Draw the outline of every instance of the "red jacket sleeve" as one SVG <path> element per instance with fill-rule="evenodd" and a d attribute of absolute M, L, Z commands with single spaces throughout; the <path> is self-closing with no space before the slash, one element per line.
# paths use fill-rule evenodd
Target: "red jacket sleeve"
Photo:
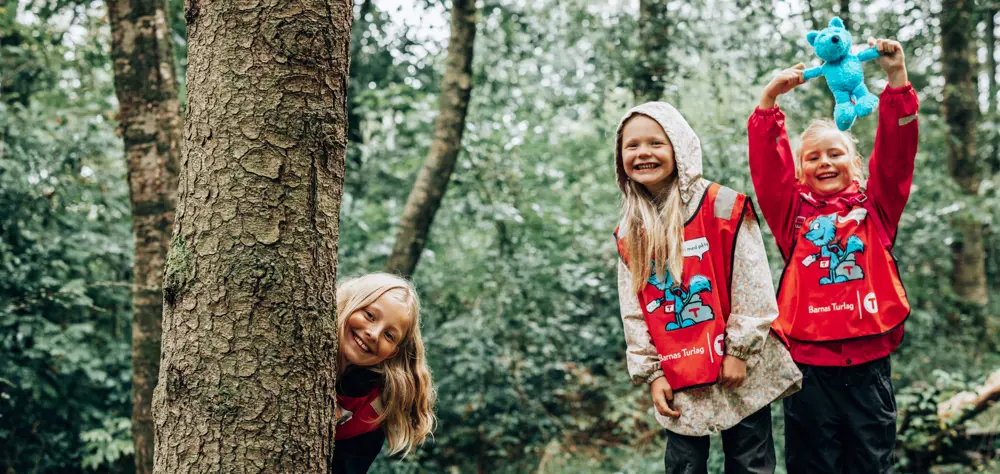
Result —
<path fill-rule="evenodd" d="M 874 147 L 869 162 L 869 177 L 867 185 L 867 193 L 880 217 L 890 240 L 894 241 L 898 225 L 909 195 L 913 178 L 915 156 L 917 151 L 919 127 L 916 115 L 918 110 L 918 99 L 912 85 L 908 84 L 899 88 L 886 87 L 880 97 L 878 125 Z"/>
<path fill-rule="evenodd" d="M 756 109 L 748 121 L 749 161 L 751 175 L 760 208 L 783 256 L 787 259 L 791 244 L 794 240 L 794 224 L 798 194 L 796 185 L 794 158 L 785 128 L 785 116 L 779 107 L 767 110 Z"/>

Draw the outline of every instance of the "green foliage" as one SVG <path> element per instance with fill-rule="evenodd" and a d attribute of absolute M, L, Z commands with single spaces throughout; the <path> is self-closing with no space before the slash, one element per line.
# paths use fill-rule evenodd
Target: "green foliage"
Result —
<path fill-rule="evenodd" d="M 129 455 L 134 454 L 134 445 L 131 439 L 131 418 L 104 419 L 102 427 L 81 433 L 81 440 L 86 444 L 84 450 L 88 453 L 83 459 L 82 463 L 83 467 L 92 470 L 98 470 L 106 464 L 112 465 Z"/>
<path fill-rule="evenodd" d="M 614 270 L 617 257 L 611 235 L 620 214 L 612 160 L 613 126 L 632 102 L 634 67 L 641 62 L 637 12 L 600 2 L 493 0 L 481 4 L 474 64 L 474 89 L 459 162 L 414 278 L 424 302 L 424 341 L 439 393 L 435 439 L 403 461 L 378 459 L 374 472 L 661 472 L 665 438 L 653 418 L 647 389 L 628 384 Z M 86 1 L 40 0 L 28 2 L 40 21 L 17 22 L 9 7 L 0 14 L 0 246 L 0 470 L 18 472 L 130 472 L 129 367 L 131 236 L 121 143 L 114 135 L 108 28 Z M 898 37 L 905 45 L 910 78 L 921 96 L 921 141 L 911 199 L 902 220 L 896 252 L 913 309 L 904 345 L 893 359 L 901 420 L 899 468 L 912 470 L 921 444 L 942 435 L 935 404 L 976 384 L 1000 364 L 996 318 L 982 318 L 1000 312 L 1000 255 L 995 224 L 1000 216 L 997 178 L 987 165 L 977 198 L 964 198 L 946 173 L 947 135 L 939 102 L 942 86 L 931 2 L 908 1 L 890 6 L 852 4 L 855 37 Z M 340 230 L 341 276 L 383 270 L 410 187 L 432 142 L 447 38 L 447 2 L 422 1 L 423 20 L 402 21 L 409 10 L 387 11 L 382 1 L 356 1 L 350 88 L 350 141 Z M 804 37 L 813 16 L 825 22 L 839 2 L 811 1 L 807 12 L 787 3 L 737 0 L 711 3 L 668 1 L 665 26 L 673 31 L 663 98 L 676 104 L 701 137 L 707 178 L 753 194 L 747 169 L 745 123 L 772 71 L 813 58 Z M 991 302 L 988 308 L 965 308 L 951 291 L 953 217 L 961 215 L 984 224 Z M 805 85 L 781 100 L 792 140 L 810 118 L 828 116 L 832 103 L 823 83 Z M 182 2 L 171 0 L 178 70 L 186 65 Z M 940 472 L 989 471 L 996 461 L 962 465 L 950 459 L 930 459 Z M 983 158 L 996 154 L 996 117 L 985 117 L 980 133 Z M 872 150 L 874 117 L 853 127 L 863 153 Z M 784 455 L 781 404 L 773 405 L 778 460 Z M 869 89 L 878 93 L 885 84 L 884 73 L 868 64 Z M 781 260 L 765 227 L 773 277 L 780 276 Z M 713 438 L 712 472 L 721 472 L 720 442 Z"/>
<path fill-rule="evenodd" d="M 0 49 L 0 57 L 36 69 L 35 82 L 13 94 L 0 96 L 0 369 L 0 470 L 7 472 L 68 472 L 81 470 L 85 464 L 104 473 L 110 470 L 104 462 L 86 455 L 95 443 L 80 436 L 129 415 L 129 345 L 131 258 L 131 238 L 127 192 L 121 146 L 110 117 L 111 77 L 108 69 L 106 37 L 88 35 L 69 45 L 66 37 L 44 25 L 14 23 L 10 17 L 0 28 L 5 38 L 18 37 L 21 43 Z M 131 444 L 129 432 L 118 424 L 106 446 Z M 95 20 L 87 19 L 84 27 L 97 26 Z"/>
<path fill-rule="evenodd" d="M 442 424 L 432 444 L 401 464 L 381 459 L 377 467 L 402 472 L 445 469 L 529 472 L 545 462 L 545 472 L 656 472 L 662 469 L 662 445 L 644 388 L 631 388 L 625 376 L 614 276 L 615 252 L 610 234 L 619 215 L 611 151 L 613 126 L 630 103 L 631 66 L 636 60 L 635 16 L 581 2 L 531 4 L 501 2 L 483 7 L 476 47 L 474 90 L 462 156 L 414 279 L 424 299 L 427 345 L 441 400 L 438 413 Z M 997 207 L 963 200 L 946 173 L 944 127 L 934 100 L 941 88 L 933 79 L 932 38 L 922 29 L 930 17 L 927 6 L 913 3 L 903 16 L 867 7 L 852 16 L 860 36 L 898 36 L 906 44 L 911 78 L 922 96 L 922 138 L 913 194 L 900 230 L 897 252 L 914 311 L 905 346 L 895 357 L 897 387 L 932 378 L 930 367 L 975 377 L 1000 363 L 991 348 L 997 339 L 973 324 L 955 324 L 950 286 L 952 229 L 946 216 L 957 209 L 976 209 L 981 222 L 991 227 Z M 703 37 L 695 54 L 671 56 L 678 73 L 668 81 L 664 97 L 676 104 L 702 138 L 706 177 L 752 194 L 746 161 L 745 122 L 770 71 L 810 58 L 804 35 L 809 28 L 800 17 L 775 30 L 766 6 L 748 1 L 683 15 L 687 28 L 706 32 L 725 18 L 745 18 L 733 27 L 760 41 L 754 49 L 738 34 Z M 364 124 L 365 144 L 355 149 L 363 168 L 347 191 L 342 218 L 342 271 L 354 274 L 383 267 L 409 187 L 430 145 L 436 98 L 418 87 L 374 90 Z M 829 98 L 822 84 L 809 84 L 783 100 L 793 140 L 809 118 L 828 115 Z M 855 129 L 863 153 L 872 148 L 873 122 Z M 866 75 L 874 92 L 885 86 L 884 74 L 873 65 Z M 780 459 L 783 441 L 780 409 L 775 410 L 775 437 Z M 769 242 L 773 276 L 780 276 L 781 259 Z M 984 201 L 995 204 L 994 186 L 984 185 Z M 756 86 L 746 86 L 746 76 L 755 78 Z M 712 460 L 721 460 L 716 442 Z"/>

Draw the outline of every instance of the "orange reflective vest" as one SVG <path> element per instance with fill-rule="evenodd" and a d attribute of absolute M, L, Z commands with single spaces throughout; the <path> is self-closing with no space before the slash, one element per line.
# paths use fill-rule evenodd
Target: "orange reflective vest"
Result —
<path fill-rule="evenodd" d="M 366 395 L 362 397 L 352 397 L 337 395 L 337 406 L 335 440 L 347 439 L 376 430 L 381 426 L 377 421 L 381 404 L 380 397 L 380 389 L 376 387 Z"/>
<path fill-rule="evenodd" d="M 707 189 L 696 212 L 684 227 L 682 282 L 675 282 L 668 271 L 661 280 L 654 272 L 638 296 L 647 326 L 667 380 L 674 391 L 712 384 L 717 381 L 723 356 L 726 325 L 730 312 L 730 289 L 736 237 L 747 209 L 752 207 L 747 197 L 713 182 Z M 626 262 L 625 246 L 617 228 L 615 233 L 620 256 Z"/>
<path fill-rule="evenodd" d="M 891 245 L 877 216 L 864 195 L 859 195 L 849 207 L 837 213 L 814 216 L 797 223 L 800 227 L 781 278 L 778 291 L 779 316 L 771 326 L 780 334 L 794 340 L 812 342 L 827 342 L 849 340 L 882 334 L 897 328 L 908 317 L 910 309 L 895 261 L 890 250 Z"/>

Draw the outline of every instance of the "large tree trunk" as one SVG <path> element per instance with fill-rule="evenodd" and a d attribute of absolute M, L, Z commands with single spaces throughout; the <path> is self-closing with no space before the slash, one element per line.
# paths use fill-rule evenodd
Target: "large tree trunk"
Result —
<path fill-rule="evenodd" d="M 640 103 L 651 101 L 663 100 L 664 86 L 670 72 L 669 68 L 672 27 L 672 23 L 666 2 L 655 0 L 641 0 L 638 28 L 639 44 L 637 63 L 633 72 L 633 91 L 636 101 Z"/>
<path fill-rule="evenodd" d="M 974 5 L 971 0 L 943 0 L 940 21 L 942 34 L 942 70 L 945 80 L 943 110 L 948 129 L 948 167 L 951 175 L 967 198 L 965 202 L 975 202 L 981 180 L 976 145 L 976 128 L 979 112 L 976 77 L 978 69 L 975 53 L 975 40 Z M 970 305 L 973 309 L 980 308 L 987 303 L 985 264 L 985 252 L 983 243 L 982 226 L 971 211 L 960 213 L 954 220 L 957 239 L 953 246 L 953 288 L 961 303 Z"/>
<path fill-rule="evenodd" d="M 475 36 L 477 10 L 474 0 L 453 0 L 450 26 L 451 30 L 447 56 L 445 73 L 442 79 L 439 113 L 435 126 L 434 138 L 427 158 L 408 197 L 393 248 L 387 264 L 388 271 L 408 277 L 413 274 L 422 252 L 435 215 L 440 205 L 461 149 L 461 143 L 472 84 L 471 69 Z"/>
<path fill-rule="evenodd" d="M 339 218 L 346 146 L 346 100 L 352 15 L 350 0 L 292 0 L 279 2 L 188 0 L 186 14 L 189 48 L 187 117 L 176 223 L 164 281 L 164 327 L 160 379 L 152 401 L 156 428 L 155 472 L 327 473 L 331 470 L 337 346 L 335 327 L 335 285 Z"/>
<path fill-rule="evenodd" d="M 172 229 L 181 137 L 181 115 L 174 74 L 172 35 L 166 1 L 107 0 L 112 34 L 112 54 L 117 95 L 120 105 L 119 121 L 125 146 L 133 221 L 135 254 L 133 266 L 132 381 L 132 432 L 135 445 L 136 473 L 152 473 L 154 437 L 151 401 L 159 370 L 162 303 L 162 277 Z"/>

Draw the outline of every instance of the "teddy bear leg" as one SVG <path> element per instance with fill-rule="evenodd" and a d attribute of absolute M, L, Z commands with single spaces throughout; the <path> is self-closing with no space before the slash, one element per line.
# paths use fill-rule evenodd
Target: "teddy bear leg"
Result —
<path fill-rule="evenodd" d="M 839 91 L 834 94 L 837 101 L 834 111 L 834 118 L 838 129 L 845 131 L 849 129 L 853 124 L 857 116 L 855 105 L 851 103 L 849 94 L 844 91 Z"/>
<path fill-rule="evenodd" d="M 834 113 L 834 118 L 837 126 L 841 131 L 845 131 L 849 130 L 855 121 L 857 116 L 852 105 L 848 103 L 849 104 L 837 104 Z"/>
<path fill-rule="evenodd" d="M 858 117 L 864 117 L 872 113 L 878 105 L 878 98 L 868 91 L 864 84 L 859 84 L 851 93 L 856 97 L 855 104 L 856 113 Z"/>

